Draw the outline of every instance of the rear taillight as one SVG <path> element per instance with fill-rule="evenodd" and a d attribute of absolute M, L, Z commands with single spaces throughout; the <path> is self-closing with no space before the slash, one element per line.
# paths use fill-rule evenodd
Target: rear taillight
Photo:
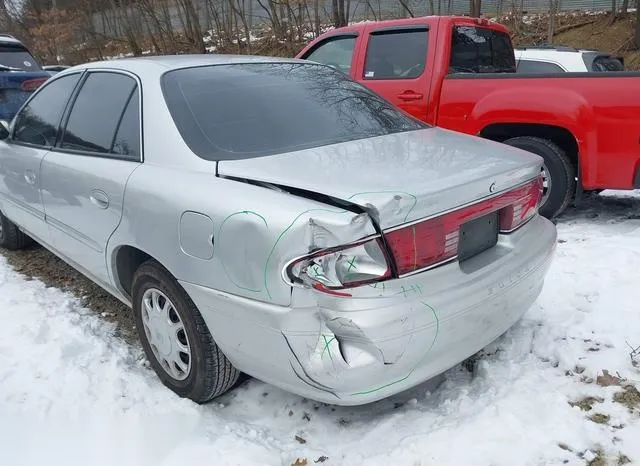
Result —
<path fill-rule="evenodd" d="M 42 85 L 48 78 L 34 78 L 36 79 L 32 79 L 26 80 L 22 82 L 20 87 L 22 91 L 26 91 L 29 92 L 34 91 Z"/>
<path fill-rule="evenodd" d="M 398 275 L 403 275 L 439 265 L 456 258 L 458 253 L 460 227 L 465 223 L 487 214 L 499 211 L 500 233 L 509 233 L 521 226 L 536 214 L 542 191 L 542 176 L 523 186 L 500 195 L 439 216 L 391 231 L 384 235 L 395 261 Z"/>
<path fill-rule="evenodd" d="M 342 247 L 322 250 L 295 260 L 285 270 L 288 279 L 292 282 L 311 286 L 318 290 L 332 294 L 350 296 L 346 293 L 336 292 L 336 290 L 358 286 L 391 278 L 391 270 L 384 246 L 379 238 L 369 240 Z"/>

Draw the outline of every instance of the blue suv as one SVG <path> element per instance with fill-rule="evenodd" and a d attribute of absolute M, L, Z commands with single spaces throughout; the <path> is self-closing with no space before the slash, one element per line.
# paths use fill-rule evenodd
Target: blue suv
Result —
<path fill-rule="evenodd" d="M 10 121 L 21 107 L 30 95 L 34 91 L 47 80 L 50 76 L 40 65 L 23 44 L 15 38 L 7 34 L 0 34 L 0 120 Z"/>

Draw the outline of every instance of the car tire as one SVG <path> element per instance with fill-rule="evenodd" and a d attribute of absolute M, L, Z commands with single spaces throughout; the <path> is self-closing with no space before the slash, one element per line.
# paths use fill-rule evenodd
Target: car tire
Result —
<path fill-rule="evenodd" d="M 32 239 L 24 233 L 0 211 L 0 247 L 13 251 L 23 249 L 34 243 Z"/>
<path fill-rule="evenodd" d="M 141 265 L 134 274 L 132 290 L 132 305 L 138 334 L 146 355 L 152 367 L 164 385 L 180 396 L 198 403 L 205 403 L 231 389 L 238 380 L 240 373 L 230 362 L 216 344 L 195 304 L 173 276 L 156 261 L 150 260 Z M 153 316 L 163 316 L 166 308 L 168 320 L 152 323 Z M 185 352 L 178 351 L 180 362 L 176 358 L 174 348 L 188 348 Z M 163 334 L 164 326 L 170 328 Z M 188 364 L 188 370 L 181 370 Z M 150 309 L 160 311 L 150 313 Z M 167 339 L 172 342 L 167 346 Z"/>
<path fill-rule="evenodd" d="M 537 137 L 524 136 L 512 138 L 503 142 L 506 144 L 539 155 L 544 159 L 544 164 L 550 187 L 548 194 L 541 204 L 539 210 L 540 215 L 550 219 L 559 215 L 567 208 L 573 197 L 576 188 L 575 169 L 566 153 L 552 141 Z"/>

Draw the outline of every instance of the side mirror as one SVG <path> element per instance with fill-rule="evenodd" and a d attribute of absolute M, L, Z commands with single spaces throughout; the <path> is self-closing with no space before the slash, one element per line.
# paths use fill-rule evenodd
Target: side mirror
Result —
<path fill-rule="evenodd" d="M 9 123 L 5 120 L 0 120 L 0 140 L 4 140 L 8 138 L 10 134 L 9 127 Z"/>

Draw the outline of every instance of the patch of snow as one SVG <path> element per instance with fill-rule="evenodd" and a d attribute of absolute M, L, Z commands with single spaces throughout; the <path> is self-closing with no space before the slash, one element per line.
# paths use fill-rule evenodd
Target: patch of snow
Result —
<path fill-rule="evenodd" d="M 200 464 L 233 465 L 291 464 L 298 458 L 306 458 L 309 464 L 328 456 L 323 465 L 435 464 L 439 465 L 482 464 L 502 465 L 549 464 L 581 465 L 601 454 L 613 464 L 618 453 L 640 462 L 640 417 L 612 399 L 621 386 L 603 387 L 594 382 L 604 369 L 637 385 L 640 371 L 632 365 L 629 346 L 640 346 L 640 289 L 637 272 L 640 261 L 640 193 L 609 191 L 587 201 L 585 206 L 568 212 L 558 221 L 559 241 L 557 254 L 540 298 L 523 319 L 504 336 L 484 350 L 472 374 L 460 365 L 444 374 L 438 387 L 433 381 L 373 404 L 359 407 L 334 407 L 309 401 L 253 379 L 204 407 L 182 400 L 163 387 L 145 363 L 142 353 L 113 336 L 115 329 L 68 294 L 17 275 L 0 255 L 0 448 L 3 464 L 14 466 L 47 464 L 136 466 Z M 586 396 L 602 398 L 587 412 L 568 404 Z M 596 412 L 610 417 L 608 423 L 600 424 L 587 419 Z"/>

